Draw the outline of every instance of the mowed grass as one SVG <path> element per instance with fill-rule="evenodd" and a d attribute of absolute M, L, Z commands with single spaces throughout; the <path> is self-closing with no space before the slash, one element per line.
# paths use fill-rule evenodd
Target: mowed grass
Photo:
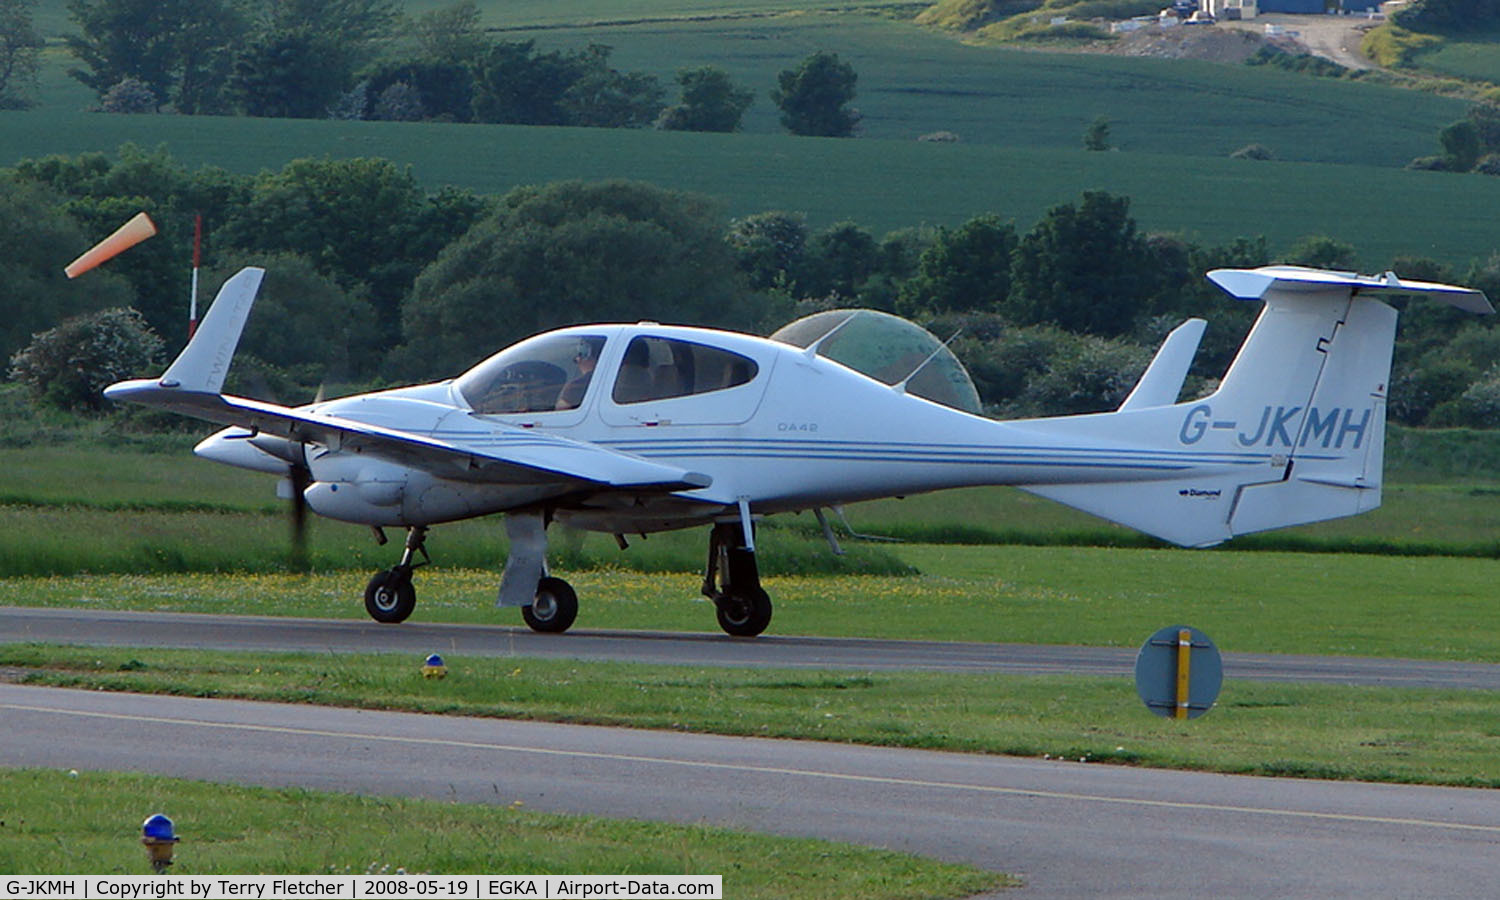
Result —
<path fill-rule="evenodd" d="M 446 656 L 449 676 L 439 681 L 421 676 L 421 659 L 392 655 L 266 654 L 0 645 L 0 665 L 18 668 L 23 683 L 78 688 L 257 700 L 909 747 L 1248 774 L 1500 787 L 1500 727 L 1495 722 L 1496 693 L 1229 682 L 1209 715 L 1182 722 L 1156 717 L 1141 705 L 1129 680 L 1064 676 L 1024 677 L 935 673 L 717 669 L 607 662 Z M 69 765 L 63 749 L 56 764 Z"/>
<path fill-rule="evenodd" d="M 1387 557 L 1338 554 L 1242 553 L 1001 546 L 985 547 L 911 545 L 899 553 L 927 573 L 921 576 L 771 576 L 763 581 L 776 606 L 770 634 L 926 640 L 1136 647 L 1160 627 L 1180 623 L 1204 629 L 1226 652 L 1273 652 L 1500 662 L 1500 611 L 1495 594 L 1500 562 L 1476 559 Z M 0 580 L 0 604 L 362 619 L 365 571 L 304 576 L 216 574 L 15 578 Z M 701 577 L 695 573 L 641 573 L 607 569 L 553 571 L 571 581 L 581 598 L 576 628 L 715 632 L 713 609 L 698 593 Z M 522 625 L 518 611 L 493 607 L 499 570 L 459 570 L 433 567 L 417 573 L 418 602 L 412 621 Z"/>
<path fill-rule="evenodd" d="M 170 815 L 183 841 L 176 849 L 173 875 L 354 875 L 394 873 L 532 875 L 555 874 L 722 875 L 724 895 L 739 898 L 956 898 L 1011 884 L 1005 876 L 899 853 L 814 840 L 771 837 L 726 829 L 543 814 L 527 810 L 521 802 L 491 806 L 422 800 L 362 797 L 305 790 L 241 787 L 131 774 L 0 769 L 0 870 L 11 875 L 150 875 L 139 839 L 140 821 L 157 811 Z"/>

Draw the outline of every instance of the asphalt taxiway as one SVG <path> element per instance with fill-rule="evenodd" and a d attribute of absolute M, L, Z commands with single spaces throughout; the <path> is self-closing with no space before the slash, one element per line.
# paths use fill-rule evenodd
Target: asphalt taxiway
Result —
<path fill-rule="evenodd" d="M 76 768 L 84 790 L 91 770 L 145 771 L 179 777 L 507 805 L 519 801 L 532 809 L 713 824 L 888 847 L 1015 873 L 1027 882 L 1013 897 L 1471 897 L 1492 895 L 1500 861 L 1500 797 L 1495 791 L 1241 777 L 962 754 L 632 730 L 0 685 L 0 765 Z"/>
<path fill-rule="evenodd" d="M 136 771 L 218 781 L 505 804 L 517 801 L 539 810 L 713 824 L 883 846 L 1010 872 L 1026 879 L 1019 897 L 1467 897 L 1489 895 L 1500 872 L 1500 794 L 1496 791 L 1245 777 L 858 746 L 52 689 L 0 684 L 0 765 Z M 1129 677 L 1135 650 L 765 636 L 743 641 L 718 635 L 587 631 L 558 636 L 499 626 L 426 625 L 0 606 L 0 642 L 334 652 L 377 651 L 626 660 L 669 664 L 881 670 L 902 669 L 1007 673 L 1065 672 Z M 1500 665 L 1225 653 L 1226 678 L 1500 690 Z"/>
<path fill-rule="evenodd" d="M 369 621 L 136 612 L 66 608 L 0 607 L 0 641 L 267 651 L 438 653 L 627 661 L 654 664 L 840 669 L 876 671 L 903 669 L 955 672 L 1131 676 L 1137 648 L 1123 648 L 767 636 L 738 640 L 721 634 L 575 630 L 563 635 L 537 634 L 523 627 L 405 623 L 395 627 Z M 1500 690 L 1500 665 L 1443 661 L 1237 653 L 1224 651 L 1225 678 L 1380 686 Z"/>

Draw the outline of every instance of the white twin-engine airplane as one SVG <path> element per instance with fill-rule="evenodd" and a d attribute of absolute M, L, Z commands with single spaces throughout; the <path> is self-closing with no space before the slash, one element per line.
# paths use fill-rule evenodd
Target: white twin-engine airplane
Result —
<path fill-rule="evenodd" d="M 1184 546 L 1214 545 L 1236 535 L 1362 513 L 1380 504 L 1386 399 L 1397 313 L 1371 293 L 1429 294 L 1470 312 L 1494 312 L 1483 293 L 1461 287 L 1293 267 L 1211 271 L 1209 278 L 1234 297 L 1265 302 L 1264 309 L 1216 392 L 1199 400 L 1176 402 L 1205 323 L 1191 318 L 1168 337 L 1133 391 L 1116 412 L 998 422 L 915 395 L 908 384 L 942 347 L 892 385 L 828 358 L 827 346 L 861 313 L 843 316 L 804 346 L 737 333 L 650 323 L 573 326 L 524 339 L 452 380 L 352 396 L 293 408 L 220 394 L 222 385 L 264 271 L 248 267 L 226 282 L 195 336 L 161 378 L 121 381 L 104 394 L 230 426 L 200 443 L 194 452 L 208 459 L 288 477 L 320 515 L 352 523 L 408 530 L 398 564 L 372 577 L 365 594 L 367 612 L 380 622 L 401 622 L 413 611 L 412 569 L 430 525 L 504 512 L 511 550 L 500 582 L 498 606 L 520 606 L 529 627 L 559 633 L 574 623 L 578 601 L 570 585 L 546 571 L 546 528 L 553 522 L 624 536 L 711 524 L 705 586 L 725 633 L 753 637 L 768 627 L 773 605 L 760 584 L 753 531 L 757 517 L 812 508 L 836 548 L 821 509 L 849 502 L 974 485 L 1012 485 Z"/>

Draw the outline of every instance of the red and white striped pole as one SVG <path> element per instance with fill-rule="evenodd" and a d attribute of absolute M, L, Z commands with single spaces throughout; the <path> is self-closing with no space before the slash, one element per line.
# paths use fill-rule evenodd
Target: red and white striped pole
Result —
<path fill-rule="evenodd" d="M 190 314 L 188 328 L 188 336 L 190 341 L 196 330 L 198 319 L 198 304 L 199 271 L 201 263 L 202 213 L 195 213 L 190 304 Z"/>

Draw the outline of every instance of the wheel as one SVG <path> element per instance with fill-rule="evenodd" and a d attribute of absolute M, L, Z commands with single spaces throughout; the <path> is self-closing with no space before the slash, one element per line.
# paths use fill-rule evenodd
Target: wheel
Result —
<path fill-rule="evenodd" d="M 566 631 L 575 621 L 578 609 L 577 594 L 566 581 L 553 577 L 544 577 L 539 580 L 533 603 L 522 608 L 522 615 L 527 625 L 536 632 L 559 633 Z"/>
<path fill-rule="evenodd" d="M 368 582 L 365 592 L 365 605 L 368 613 L 375 621 L 391 624 L 399 623 L 410 617 L 415 605 L 415 591 L 411 581 L 410 572 L 393 569 L 376 573 Z"/>
<path fill-rule="evenodd" d="M 762 633 L 769 625 L 772 615 L 772 604 L 765 590 L 756 588 L 721 594 L 715 598 L 718 622 L 722 630 L 731 636 L 754 637 Z"/>

